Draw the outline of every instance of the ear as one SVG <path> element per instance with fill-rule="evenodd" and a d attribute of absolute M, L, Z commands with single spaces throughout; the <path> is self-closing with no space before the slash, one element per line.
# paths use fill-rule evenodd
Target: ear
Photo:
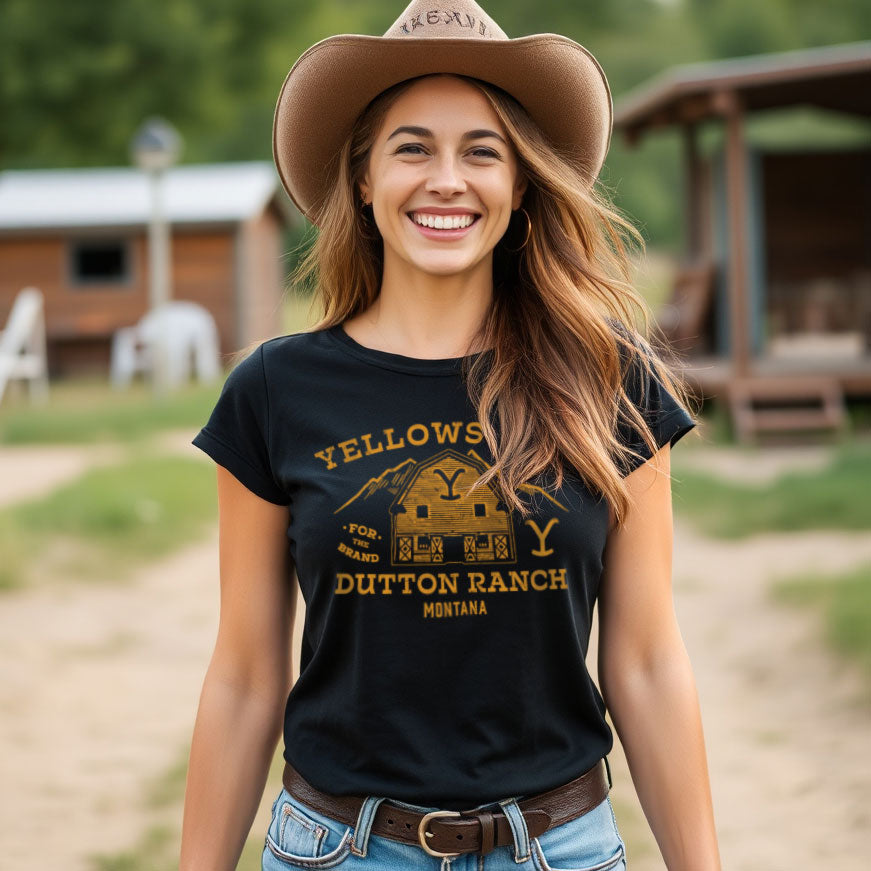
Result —
<path fill-rule="evenodd" d="M 528 180 L 525 175 L 521 175 L 515 184 L 512 208 L 515 211 L 519 209 L 528 184 Z"/>
<path fill-rule="evenodd" d="M 361 197 L 365 197 L 367 201 L 371 200 L 369 188 L 369 176 L 367 171 L 364 175 L 360 183 L 359 188 L 359 193 Z"/>

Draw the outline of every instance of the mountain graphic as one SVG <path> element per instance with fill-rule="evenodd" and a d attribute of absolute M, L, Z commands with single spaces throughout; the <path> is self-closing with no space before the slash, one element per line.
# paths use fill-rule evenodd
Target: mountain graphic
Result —
<path fill-rule="evenodd" d="M 359 499 L 365 501 L 386 491 L 394 498 L 404 487 L 406 482 L 414 473 L 417 463 L 414 459 L 408 458 L 397 466 L 387 469 L 378 476 L 370 479 L 350 498 L 333 513 L 337 514 Z M 519 489 L 528 493 L 536 492 L 541 494 L 556 506 L 567 512 L 567 507 L 558 501 L 543 489 L 535 485 L 523 484 Z M 486 463 L 474 449 L 469 449 L 466 454 L 473 457 L 485 465 Z"/>
<path fill-rule="evenodd" d="M 359 499 L 364 501 L 385 491 L 389 493 L 394 497 L 403 487 L 407 479 L 412 475 L 417 463 L 414 459 L 409 458 L 396 466 L 388 469 L 378 476 L 370 479 L 349 499 L 333 513 L 337 514 L 352 503 Z"/>

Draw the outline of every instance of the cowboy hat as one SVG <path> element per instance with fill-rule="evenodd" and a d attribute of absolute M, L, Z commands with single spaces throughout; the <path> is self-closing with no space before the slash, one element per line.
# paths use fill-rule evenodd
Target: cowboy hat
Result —
<path fill-rule="evenodd" d="M 613 120 L 612 95 L 603 69 L 587 49 L 563 35 L 545 33 L 510 39 L 474 0 L 459 0 L 438 6 L 430 0 L 413 0 L 383 36 L 347 34 L 329 37 L 308 48 L 294 63 L 282 85 L 274 113 L 273 154 L 279 176 L 292 201 L 313 223 L 331 184 L 330 168 L 360 114 L 378 94 L 401 81 L 432 73 L 452 73 L 473 77 L 500 87 L 521 103 L 554 145 L 568 150 L 581 163 L 587 184 L 592 185 L 600 171 L 610 144 Z"/>

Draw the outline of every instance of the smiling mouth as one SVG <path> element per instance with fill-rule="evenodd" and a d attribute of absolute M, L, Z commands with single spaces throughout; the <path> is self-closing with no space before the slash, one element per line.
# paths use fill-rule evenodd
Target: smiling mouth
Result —
<path fill-rule="evenodd" d="M 419 228 L 435 232 L 456 233 L 467 231 L 481 218 L 481 214 L 475 214 L 471 215 L 472 219 L 471 223 L 460 227 L 436 227 L 421 223 L 415 220 L 414 212 L 405 213 L 412 224 Z M 468 212 L 461 217 L 469 217 Z"/>

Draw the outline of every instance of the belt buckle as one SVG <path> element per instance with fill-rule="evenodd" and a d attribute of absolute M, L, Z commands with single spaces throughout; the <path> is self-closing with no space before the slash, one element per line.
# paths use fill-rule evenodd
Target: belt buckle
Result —
<path fill-rule="evenodd" d="M 435 851 L 429 847 L 425 839 L 427 837 L 433 837 L 433 833 L 426 831 L 426 828 L 430 820 L 437 817 L 461 817 L 460 812 L 456 812 L 444 810 L 438 810 L 425 814 L 420 821 L 418 828 L 418 836 L 421 847 L 430 855 L 437 857 L 455 857 L 461 855 L 460 853 L 446 853 Z"/>

